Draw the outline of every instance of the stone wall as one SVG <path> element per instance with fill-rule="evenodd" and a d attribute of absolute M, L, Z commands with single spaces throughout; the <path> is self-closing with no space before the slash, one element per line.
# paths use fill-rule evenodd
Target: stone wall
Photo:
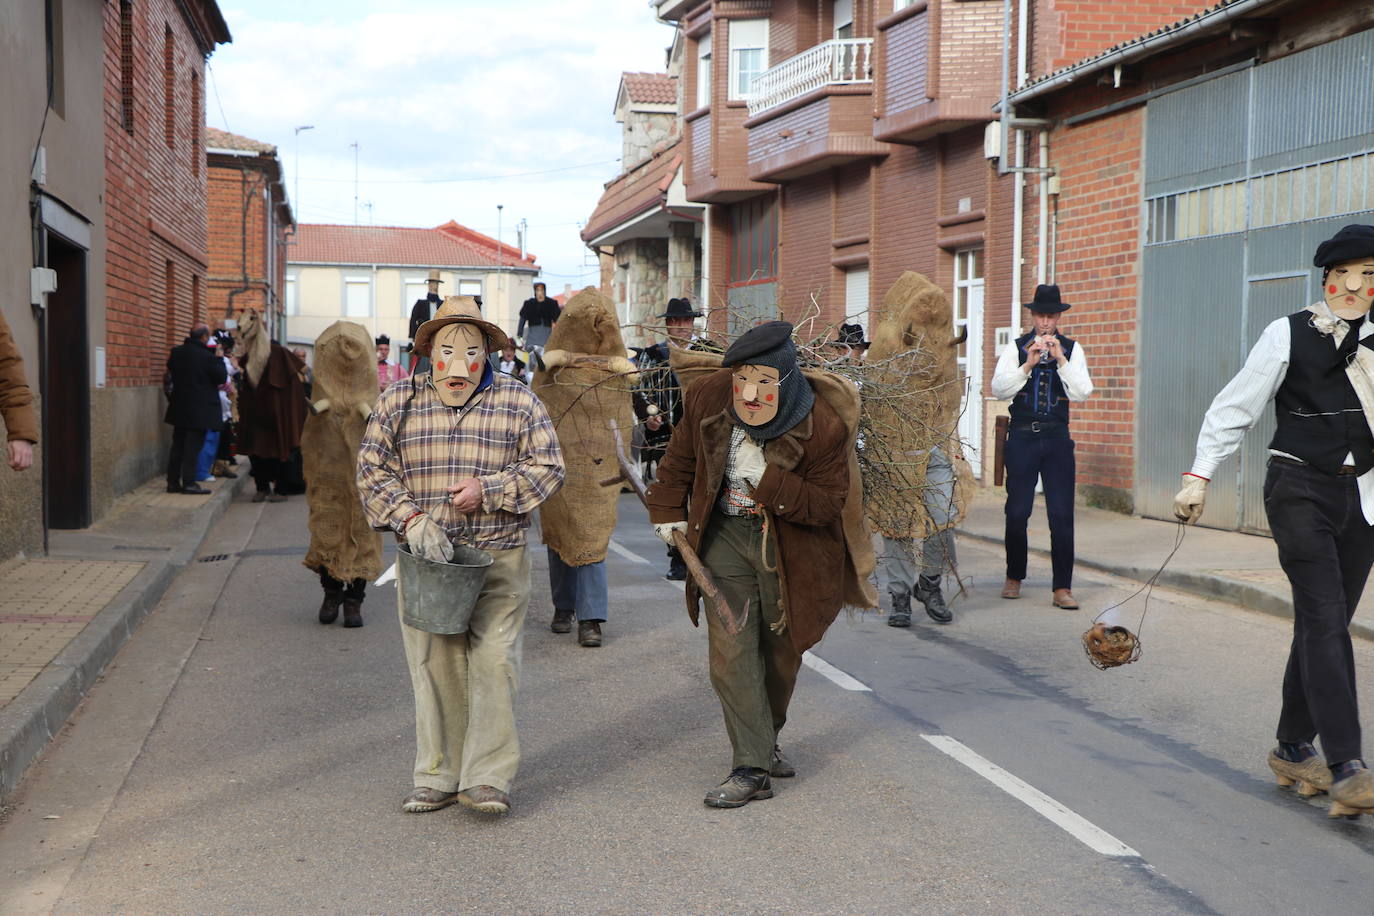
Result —
<path fill-rule="evenodd" d="M 623 128 L 622 171 L 627 171 L 649 159 L 655 149 L 670 143 L 679 136 L 680 124 L 676 114 L 671 112 L 639 112 L 631 110 L 627 113 Z"/>

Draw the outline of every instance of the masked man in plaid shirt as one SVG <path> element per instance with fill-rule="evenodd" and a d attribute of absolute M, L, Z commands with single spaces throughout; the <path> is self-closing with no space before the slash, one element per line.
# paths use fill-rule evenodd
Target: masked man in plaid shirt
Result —
<path fill-rule="evenodd" d="M 544 407 L 525 385 L 492 370 L 487 357 L 508 342 L 502 329 L 484 320 L 471 297 L 449 297 L 415 335 L 415 352 L 432 360 L 432 372 L 392 382 L 377 402 L 360 449 L 357 480 L 367 517 L 374 527 L 394 530 L 416 554 L 437 563 L 452 559 L 454 536 L 470 537 L 494 557 L 465 635 L 438 635 L 401 624 L 403 640 L 415 696 L 417 751 L 413 789 L 401 807 L 410 814 L 435 810 L 456 802 L 485 813 L 504 814 L 510 809 L 509 790 L 520 759 L 513 712 L 521 655 L 521 636 L 530 590 L 530 562 L 525 545 L 530 513 L 562 485 L 565 469 L 555 430 Z"/>

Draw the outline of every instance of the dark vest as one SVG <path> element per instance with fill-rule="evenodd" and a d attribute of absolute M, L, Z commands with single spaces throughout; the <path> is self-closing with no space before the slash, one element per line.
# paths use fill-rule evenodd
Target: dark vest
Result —
<path fill-rule="evenodd" d="M 1269 448 L 1293 455 L 1327 473 L 1335 474 L 1344 463 L 1347 454 L 1353 454 L 1357 471 L 1363 473 L 1374 466 L 1374 439 L 1358 398 L 1345 372 L 1347 362 L 1356 351 L 1358 327 L 1352 328 L 1339 349 L 1333 346 L 1331 337 L 1323 335 L 1310 325 L 1311 313 L 1305 310 L 1288 316 L 1290 332 L 1290 356 L 1286 375 L 1275 396 L 1277 427 Z"/>
<path fill-rule="evenodd" d="M 1013 399 L 1009 411 L 1013 424 L 1036 421 L 1042 423 L 1050 422 L 1062 425 L 1066 430 L 1070 419 L 1069 400 L 1058 372 L 1058 366 L 1055 360 L 1038 364 L 1032 369 L 1026 383 Z M 1028 358 L 1027 348 L 1036 336 L 1032 332 L 1015 339 L 1019 365 L 1024 365 Z M 1075 342 L 1061 334 L 1056 334 L 1066 358 L 1071 358 Z"/>

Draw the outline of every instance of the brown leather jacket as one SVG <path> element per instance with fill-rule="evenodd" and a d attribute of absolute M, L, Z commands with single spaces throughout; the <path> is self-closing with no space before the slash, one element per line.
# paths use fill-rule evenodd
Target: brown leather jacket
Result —
<path fill-rule="evenodd" d="M 27 382 L 23 361 L 4 317 L 0 314 L 0 413 L 3 417 L 8 440 L 24 440 L 34 443 L 39 441 L 38 423 L 33 406 L 33 394 Z"/>
<path fill-rule="evenodd" d="M 813 411 L 790 431 L 764 444 L 763 452 L 768 466 L 754 494 L 776 539 L 779 574 L 788 628 L 794 646 L 801 652 L 818 642 L 845 602 L 845 581 L 852 576 L 852 562 L 845 545 L 842 515 L 849 486 L 849 433 L 837 413 L 818 394 Z M 650 519 L 654 524 L 687 520 L 687 537 L 694 549 L 699 549 L 724 480 L 733 420 L 731 412 L 731 371 L 724 368 L 688 388 L 683 418 L 658 469 L 658 479 L 646 495 Z M 700 595 L 691 579 L 686 587 L 687 609 L 695 625 L 698 618 Z"/>

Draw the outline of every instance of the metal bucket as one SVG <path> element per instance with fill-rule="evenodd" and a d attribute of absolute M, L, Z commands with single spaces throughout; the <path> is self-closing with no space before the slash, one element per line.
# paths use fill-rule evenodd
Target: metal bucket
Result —
<path fill-rule="evenodd" d="M 455 635 L 467 632 L 470 619 L 484 584 L 488 568 L 494 561 L 490 553 L 469 545 L 455 543 L 452 563 L 437 563 L 411 553 L 408 546 L 403 544 L 397 550 L 398 576 L 402 592 L 403 620 L 407 625 L 428 632 L 443 635 Z"/>

